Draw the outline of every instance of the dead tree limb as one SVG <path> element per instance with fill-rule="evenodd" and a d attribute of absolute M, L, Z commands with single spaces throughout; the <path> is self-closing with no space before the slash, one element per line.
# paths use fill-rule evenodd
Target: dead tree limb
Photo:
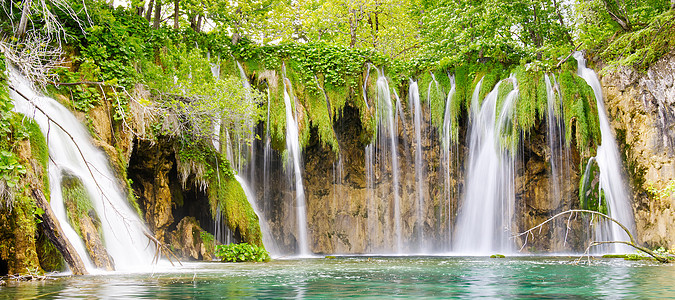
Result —
<path fill-rule="evenodd" d="M 651 256 L 658 261 L 662 263 L 667 263 L 669 260 L 656 254 L 647 248 L 638 245 L 635 240 L 629 229 L 615 219 L 605 214 L 596 211 L 579 209 L 570 210 L 564 211 L 553 216 L 536 226 L 529 229 L 517 235 L 513 236 L 513 238 L 517 238 L 517 237 L 534 235 L 534 230 L 540 229 L 546 224 L 561 216 L 568 214 L 587 213 L 599 216 L 616 224 L 628 235 L 630 241 L 593 241 L 589 247 L 605 244 L 623 244 L 628 245 Z M 526 239 L 525 245 L 527 242 L 527 237 Z"/>
<path fill-rule="evenodd" d="M 88 274 L 85 266 L 81 258 L 75 249 L 65 236 L 63 231 L 43 193 L 38 189 L 32 189 L 32 193 L 38 207 L 44 211 L 41 218 L 42 222 L 41 224 L 46 235 L 62 255 L 70 268 L 74 275 L 84 275 Z"/>
<path fill-rule="evenodd" d="M 158 262 L 163 251 L 165 257 L 168 259 L 172 266 L 175 266 L 172 260 L 172 256 L 182 267 L 182 263 L 180 261 L 170 249 L 168 246 L 160 241 L 155 237 L 144 231 L 145 236 L 149 239 L 149 243 L 152 242 L 155 244 L 155 252 L 152 263 L 155 264 Z"/>
<path fill-rule="evenodd" d="M 570 54 L 562 60 L 555 66 L 555 69 L 561 68 L 559 67 L 568 60 L 583 44 L 584 43 L 580 43 L 580 44 L 576 46 L 574 50 L 570 52 Z"/>

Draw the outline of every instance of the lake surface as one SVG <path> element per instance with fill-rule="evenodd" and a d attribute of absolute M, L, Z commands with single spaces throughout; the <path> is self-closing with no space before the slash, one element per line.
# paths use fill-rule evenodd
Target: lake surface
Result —
<path fill-rule="evenodd" d="M 0 287 L 0 298 L 66 299 L 79 298 L 146 298 L 150 299 L 203 298 L 294 298 L 299 299 L 360 297 L 377 298 L 384 296 L 399 298 L 583 298 L 675 298 L 675 264 L 664 265 L 648 261 L 627 261 L 620 259 L 584 259 L 579 263 L 575 257 L 528 257 L 506 258 L 466 257 L 338 257 L 333 259 L 320 258 L 308 259 L 281 259 L 266 263 L 187 263 L 183 267 L 165 268 L 151 272 L 129 274 L 112 273 L 77 277 L 61 276 L 41 282 L 10 283 L 7 287 Z"/>

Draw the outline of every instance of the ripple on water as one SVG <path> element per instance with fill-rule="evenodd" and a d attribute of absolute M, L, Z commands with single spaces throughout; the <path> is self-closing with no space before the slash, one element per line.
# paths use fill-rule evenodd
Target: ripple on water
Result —
<path fill-rule="evenodd" d="M 151 298 L 155 299 L 186 298 L 333 298 L 390 296 L 401 297 L 446 298 L 628 298 L 656 297 L 660 298 L 675 297 L 675 266 L 615 259 L 591 259 L 590 263 L 585 259 L 579 261 L 573 257 L 524 257 L 493 259 L 482 257 L 339 257 L 335 259 L 311 259 L 279 260 L 267 263 L 193 263 L 174 269 L 165 269 L 160 272 L 127 274 L 114 273 L 77 277 L 63 277 L 43 282 L 15 284 L 0 288 L 0 298 L 30 298 L 41 297 L 59 299 L 82 297 L 103 298 Z"/>

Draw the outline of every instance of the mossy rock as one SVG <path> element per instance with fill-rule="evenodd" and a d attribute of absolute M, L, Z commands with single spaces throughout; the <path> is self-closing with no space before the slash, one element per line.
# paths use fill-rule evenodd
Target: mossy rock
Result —
<path fill-rule="evenodd" d="M 262 247 L 264 247 L 262 240 L 262 234 L 259 223 L 259 219 L 250 204 L 243 189 L 237 180 L 231 176 L 228 176 L 221 171 L 220 180 L 216 179 L 211 181 L 208 192 L 211 205 L 212 213 L 214 217 L 218 208 L 220 208 L 227 225 L 232 231 L 235 237 L 240 239 L 243 242 Z"/>
<path fill-rule="evenodd" d="M 489 257 L 491 258 L 506 258 L 506 256 L 501 254 L 494 254 Z"/>

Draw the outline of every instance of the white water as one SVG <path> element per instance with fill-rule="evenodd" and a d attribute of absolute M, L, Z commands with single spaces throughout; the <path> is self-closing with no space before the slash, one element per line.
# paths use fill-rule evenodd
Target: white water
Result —
<path fill-rule="evenodd" d="M 441 151 L 442 155 L 441 156 L 441 169 L 443 172 L 445 200 L 447 203 L 447 227 L 447 236 L 448 244 L 450 244 L 452 240 L 452 226 L 453 222 L 452 213 L 453 209 L 452 205 L 454 193 L 453 194 L 454 189 L 451 180 L 451 169 L 453 160 L 451 156 L 451 152 L 450 150 L 452 133 L 452 100 L 456 91 L 454 76 L 450 76 L 451 87 L 447 96 L 443 122 L 443 127 Z"/>
<path fill-rule="evenodd" d="M 278 257 L 280 253 L 277 245 L 274 239 L 271 234 L 271 231 L 267 222 L 263 218 L 262 211 L 258 207 L 256 203 L 257 200 L 255 194 L 244 179 L 240 175 L 235 175 L 235 178 L 239 183 L 243 189 L 249 203 L 256 214 L 259 218 L 260 229 L 261 229 L 263 243 L 267 251 L 274 257 Z"/>
<path fill-rule="evenodd" d="M 392 176 L 392 195 L 394 218 L 394 241 L 393 250 L 397 253 L 402 253 L 403 247 L 399 186 L 399 168 L 397 148 L 398 144 L 397 137 L 397 125 L 395 121 L 395 113 L 391 98 L 390 89 L 386 78 L 378 68 L 377 91 L 378 111 L 377 109 L 378 127 L 377 139 L 380 144 L 381 152 L 383 156 L 381 160 L 383 162 L 382 169 L 386 170 L 384 163 L 387 159 L 385 156 L 389 153 L 390 164 Z"/>
<path fill-rule="evenodd" d="M 302 256 L 306 256 L 310 255 L 310 251 L 308 241 L 306 212 L 305 197 L 302 175 L 301 164 L 301 156 L 302 154 L 300 150 L 298 125 L 294 116 L 290 93 L 291 89 L 290 82 L 284 75 L 283 81 L 284 85 L 284 97 L 286 117 L 286 136 L 287 150 L 289 153 L 288 157 L 293 167 L 293 175 L 295 180 L 296 202 L 297 237 L 296 235 L 298 255 Z"/>
<path fill-rule="evenodd" d="M 367 110 L 371 109 L 369 107 L 367 96 L 367 87 L 369 76 L 370 76 L 371 64 L 367 64 L 368 68 L 367 69 L 366 75 L 363 86 L 362 87 L 362 92 L 365 105 Z"/>
<path fill-rule="evenodd" d="M 472 118 L 470 128 L 465 196 L 459 210 L 453 244 L 453 250 L 461 254 L 482 255 L 494 254 L 495 252 L 506 253 L 513 251 L 513 243 L 510 239 L 511 234 L 510 230 L 514 207 L 514 160 L 512 154 L 507 152 L 500 144 L 500 134 L 502 126 L 506 125 L 518 91 L 514 77 L 509 78 L 514 84 L 514 90 L 509 93 L 502 103 L 501 112 L 497 118 L 498 109 L 497 105 L 498 91 L 501 80 L 486 97 L 479 108 L 478 101 L 479 93 L 482 83 L 482 79 L 477 85 L 472 98 Z"/>
<path fill-rule="evenodd" d="M 67 171 L 80 177 L 88 193 L 96 212 L 100 219 L 105 244 L 108 252 L 114 261 L 115 269 L 119 271 L 146 270 L 150 267 L 154 253 L 153 245 L 148 246 L 149 242 L 143 232 L 149 232 L 137 214 L 132 210 L 127 201 L 127 196 L 111 169 L 106 155 L 92 144 L 88 131 L 72 113 L 54 99 L 43 96 L 32 89 L 28 81 L 10 66 L 10 84 L 28 98 L 30 102 L 11 90 L 10 95 L 15 105 L 15 111 L 34 119 L 39 125 L 47 140 L 50 157 L 48 171 L 50 182 L 50 204 L 67 238 L 73 245 L 84 262 L 88 271 L 95 271 L 88 256 L 82 241 L 68 222 L 61 192 L 61 182 L 63 173 Z M 65 132 L 34 107 L 36 106 L 45 111 L 52 120 L 64 128 Z M 72 136 L 74 143 L 66 132 Z M 86 157 L 86 163 L 82 157 Z"/>
<path fill-rule="evenodd" d="M 615 219 L 624 225 L 633 233 L 635 232 L 635 223 L 632 209 L 630 205 L 630 200 L 626 187 L 627 182 L 624 177 L 622 169 L 622 163 L 617 145 L 613 135 L 607 115 L 605 110 L 602 89 L 596 74 L 593 70 L 586 67 L 586 61 L 581 52 L 577 52 L 573 55 L 578 62 L 578 75 L 584 79 L 593 90 L 596 98 L 597 107 L 602 140 L 597 149 L 596 161 L 600 170 L 600 189 L 604 191 L 605 199 L 606 199 L 609 216 Z M 629 241 L 628 235 L 616 224 L 610 224 L 603 222 L 603 228 L 601 229 L 600 240 L 611 241 Z M 635 252 L 632 248 L 626 245 L 618 244 L 613 244 L 607 251 L 617 253 L 624 253 Z"/>
<path fill-rule="evenodd" d="M 417 203 L 416 204 L 416 217 L 417 237 L 417 243 L 422 251 L 426 248 L 424 244 L 424 221 L 423 211 L 425 202 L 424 195 L 424 174 L 422 156 L 422 135 L 421 131 L 423 114 L 421 108 L 418 83 L 411 79 L 409 82 L 409 100 L 412 107 L 413 125 L 415 138 L 414 159 L 414 166 L 415 174 Z M 429 88 L 431 88 L 432 81 L 430 82 Z"/>

